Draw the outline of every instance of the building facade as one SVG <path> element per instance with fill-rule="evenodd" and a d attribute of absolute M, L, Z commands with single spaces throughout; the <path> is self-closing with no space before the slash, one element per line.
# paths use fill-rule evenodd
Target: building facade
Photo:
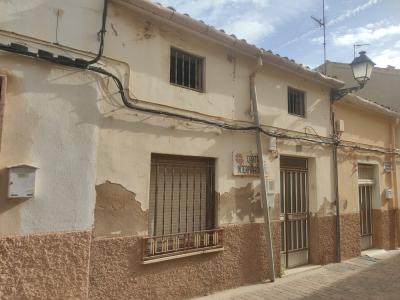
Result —
<path fill-rule="evenodd" d="M 338 156 L 339 183 L 341 218 L 341 225 L 342 255 L 344 259 L 360 255 L 360 251 L 371 248 L 392 249 L 398 248 L 398 240 L 397 201 L 398 197 L 396 161 L 397 152 L 395 148 L 395 135 L 399 114 L 386 108 L 357 96 L 353 95 L 344 98 L 336 104 L 336 112 L 338 119 L 344 122 L 344 130 L 341 136 L 342 144 Z M 363 149 L 355 149 L 362 145 Z M 353 113 L 356 109 L 360 113 Z"/>
<path fill-rule="evenodd" d="M 336 117 L 343 122 L 344 130 L 340 137 L 344 146 L 339 148 L 339 185 L 340 193 L 342 256 L 346 258 L 358 256 L 363 249 L 372 248 L 393 249 L 399 247 L 399 221 L 398 208 L 399 202 L 397 161 L 399 144 L 399 99 L 397 91 L 400 78 L 399 70 L 389 66 L 385 68 L 375 68 L 369 81 L 363 89 L 336 102 Z M 350 66 L 342 63 L 327 62 L 326 66 L 327 74 L 344 81 L 347 87 L 356 86 L 356 82 L 352 78 Z M 322 66 L 317 69 L 322 70 Z"/>
<path fill-rule="evenodd" d="M 273 263 L 278 276 L 285 269 L 308 263 L 323 264 L 337 261 L 336 211 L 332 153 L 331 90 L 340 88 L 343 83 L 237 39 L 189 17 L 145 0 L 107 1 L 104 44 L 97 37 L 105 7 L 97 0 L 84 3 L 41 1 L 32 2 L 28 8 L 24 1 L 0 2 L 0 44 L 1 101 L 0 106 L 0 298 L 59 298 L 106 299 L 187 298 L 269 279 Z M 269 241 L 265 234 L 265 206 L 262 202 L 256 139 L 257 133 L 261 133 L 273 253 L 273 262 L 268 255 Z M 254 126 L 255 109 L 250 101 L 257 97 L 260 126 Z M 105 47 L 101 59 L 90 64 L 101 44 Z M 339 106 L 337 115 L 347 123 L 345 108 Z M 350 256 L 359 254 L 357 247 L 350 244 Z M 21 190 L 14 187 L 27 186 L 29 191 Z M 342 245 L 347 243 L 342 233 Z M 348 194 L 350 204 L 354 197 Z"/>

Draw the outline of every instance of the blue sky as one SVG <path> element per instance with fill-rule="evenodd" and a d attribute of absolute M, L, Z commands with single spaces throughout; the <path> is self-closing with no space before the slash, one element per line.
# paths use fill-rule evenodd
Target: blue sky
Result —
<path fill-rule="evenodd" d="M 322 31 L 319 27 L 310 17 L 312 15 L 318 18 L 322 18 L 322 0 L 156 0 L 165 6 L 173 6 L 178 12 L 190 14 L 193 18 L 202 20 L 239 38 L 244 38 L 260 47 L 271 50 L 275 53 L 286 56 L 311 67 L 315 67 L 323 62 Z M 349 62 L 353 59 L 353 43 L 369 43 L 369 45 L 357 50 L 366 50 L 369 57 L 376 62 L 379 67 L 390 65 L 400 68 L 400 0 L 326 0 L 327 46 L 327 59 L 332 61 Z"/>

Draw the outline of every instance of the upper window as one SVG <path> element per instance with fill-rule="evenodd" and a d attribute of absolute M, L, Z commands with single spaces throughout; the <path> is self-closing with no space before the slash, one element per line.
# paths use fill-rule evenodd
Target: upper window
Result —
<path fill-rule="evenodd" d="M 305 118 L 305 92 L 300 90 L 289 87 L 288 90 L 288 113 L 291 114 Z"/>
<path fill-rule="evenodd" d="M 170 82 L 174 84 L 201 92 L 203 91 L 204 58 L 199 57 L 177 49 L 175 48 L 171 48 L 170 65 Z"/>

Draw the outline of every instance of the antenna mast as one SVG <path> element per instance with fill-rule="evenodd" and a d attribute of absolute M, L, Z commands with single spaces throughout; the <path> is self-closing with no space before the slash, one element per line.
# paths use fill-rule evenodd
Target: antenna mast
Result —
<path fill-rule="evenodd" d="M 354 59 L 356 56 L 356 48 L 364 46 L 369 46 L 370 44 L 368 43 L 364 43 L 366 44 L 354 44 L 353 47 Z"/>
<path fill-rule="evenodd" d="M 325 9 L 325 0 L 322 0 L 322 15 L 323 15 L 322 19 L 317 19 L 316 17 L 312 16 L 311 17 L 319 26 L 323 28 L 323 39 L 324 57 L 324 69 L 323 73 L 325 76 L 327 72 L 326 59 L 326 28 Z"/>

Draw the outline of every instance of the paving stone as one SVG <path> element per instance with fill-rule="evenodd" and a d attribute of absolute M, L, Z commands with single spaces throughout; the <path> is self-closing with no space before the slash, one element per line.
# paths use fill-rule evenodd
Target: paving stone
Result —
<path fill-rule="evenodd" d="M 225 299 L 230 300 L 235 299 L 256 300 L 261 299 L 265 300 L 302 299 L 334 300 L 345 299 L 371 299 L 400 300 L 400 250 L 393 250 L 382 255 L 377 258 L 365 256 L 353 259 L 337 264 L 332 264 L 319 268 L 288 276 L 278 279 L 273 283 L 267 283 L 244 287 L 225 291 L 197 299 L 208 300 Z"/>

